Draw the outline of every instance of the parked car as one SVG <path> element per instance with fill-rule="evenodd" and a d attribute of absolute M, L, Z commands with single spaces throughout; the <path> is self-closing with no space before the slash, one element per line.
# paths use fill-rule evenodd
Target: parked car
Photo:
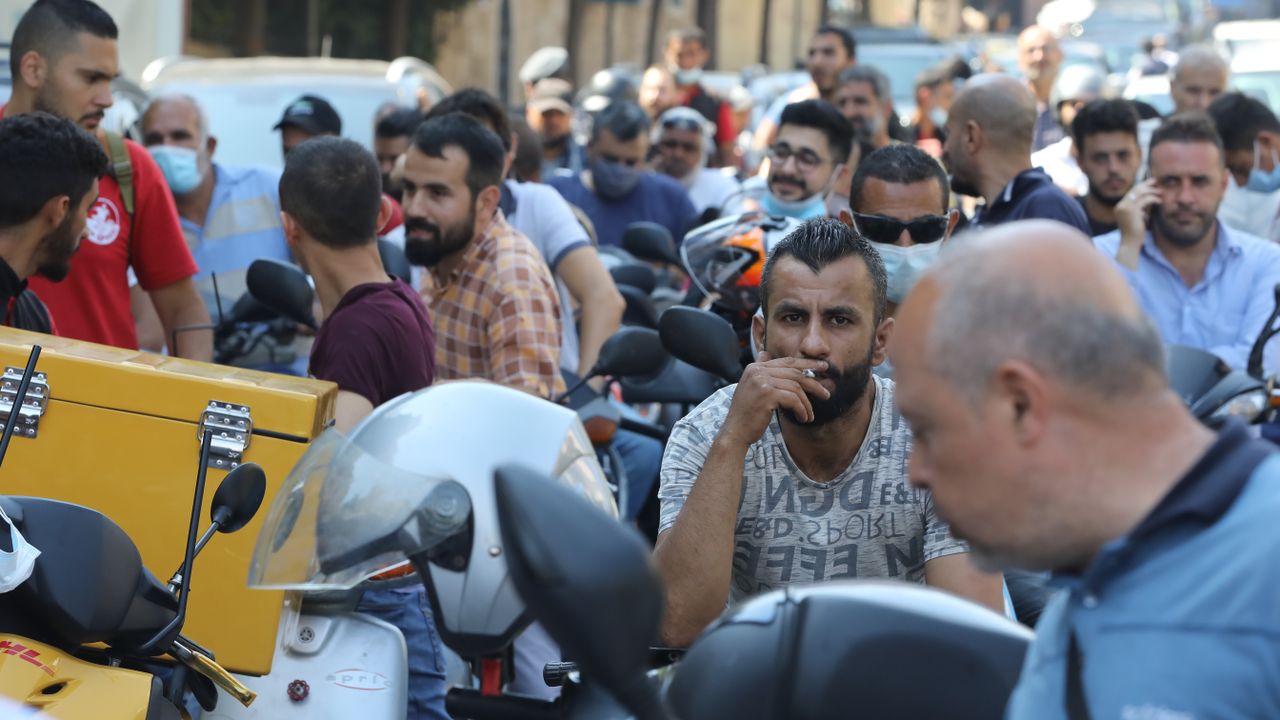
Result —
<path fill-rule="evenodd" d="M 195 97 L 207 115 L 211 133 L 218 138 L 218 158 L 222 163 L 283 166 L 278 134 L 272 130 L 291 101 L 304 94 L 314 94 L 329 100 L 343 121 L 343 135 L 372 147 L 374 114 L 381 105 L 388 102 L 409 106 L 418 104 L 421 91 L 432 104 L 452 92 L 451 87 L 428 62 L 406 56 L 393 61 L 298 57 L 266 57 L 211 59 L 179 57 L 155 60 L 143 71 L 143 86 L 152 96 L 175 91 Z"/>
<path fill-rule="evenodd" d="M 1280 20 L 1251 20 L 1249 21 L 1235 21 L 1218 23 L 1213 30 L 1213 40 L 1215 45 L 1230 58 L 1244 52 L 1251 52 L 1259 47 L 1263 47 L 1274 50 L 1280 42 Z"/>

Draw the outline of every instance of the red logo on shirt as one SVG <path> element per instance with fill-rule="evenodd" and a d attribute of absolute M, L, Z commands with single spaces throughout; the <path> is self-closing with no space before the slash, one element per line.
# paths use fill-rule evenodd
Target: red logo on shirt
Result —
<path fill-rule="evenodd" d="M 111 200 L 99 197 L 88 214 L 87 221 L 87 232 L 88 240 L 97 245 L 105 246 L 110 245 L 119 237 L 121 229 L 120 214 L 119 209 Z"/>

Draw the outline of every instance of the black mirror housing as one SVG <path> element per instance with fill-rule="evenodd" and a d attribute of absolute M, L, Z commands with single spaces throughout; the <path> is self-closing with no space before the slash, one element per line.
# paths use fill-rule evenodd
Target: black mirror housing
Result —
<path fill-rule="evenodd" d="M 635 327 L 624 327 L 608 339 L 602 346 L 595 366 L 592 370 L 592 375 L 612 375 L 617 377 L 651 375 L 660 371 L 667 361 L 668 356 L 657 331 L 649 328 Z"/>
<path fill-rule="evenodd" d="M 673 306 L 665 311 L 659 319 L 658 326 L 662 345 L 675 357 L 695 367 L 713 374 L 731 383 L 737 382 L 742 372 L 740 357 L 741 349 L 737 334 L 727 321 L 709 311 L 683 306 Z"/>
<path fill-rule="evenodd" d="M 218 532 L 231 533 L 241 529 L 251 521 L 260 507 L 265 495 L 266 483 L 266 474 L 259 465 L 252 463 L 243 463 L 232 470 L 224 477 L 215 493 L 210 510 L 210 521 L 218 524 Z"/>
<path fill-rule="evenodd" d="M 246 278 L 248 292 L 256 300 L 285 318 L 314 329 L 318 327 L 312 311 L 314 291 L 301 269 L 291 264 L 272 259 L 257 259 L 249 266 Z"/>

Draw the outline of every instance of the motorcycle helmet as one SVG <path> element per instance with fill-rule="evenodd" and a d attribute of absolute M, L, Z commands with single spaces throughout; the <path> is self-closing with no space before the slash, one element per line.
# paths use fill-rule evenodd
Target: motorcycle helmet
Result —
<path fill-rule="evenodd" d="M 1102 98 L 1106 84 L 1106 76 L 1095 67 L 1084 65 L 1072 65 L 1063 69 L 1052 87 L 1050 95 L 1050 105 L 1056 112 L 1062 103 L 1070 101 L 1091 101 Z"/>
<path fill-rule="evenodd" d="M 616 518 L 616 505 L 587 435 L 574 411 L 522 392 L 486 382 L 455 382 L 404 395 L 378 407 L 346 437 L 331 428 L 313 442 L 277 493 L 257 543 L 250 572 L 250 586 L 311 591 L 348 589 L 413 557 L 425 583 L 442 640 L 462 656 L 488 655 L 502 650 L 529 622 L 525 607 L 510 580 L 495 509 L 493 470 L 513 461 L 559 480 Z"/>
<path fill-rule="evenodd" d="M 688 232 L 680 249 L 682 260 L 691 279 L 705 296 L 718 298 L 716 302 L 729 309 L 750 314 L 760 305 L 760 284 L 767 253 L 801 223 L 796 219 L 769 215 L 761 211 L 752 211 L 744 214 L 719 219 Z"/>
<path fill-rule="evenodd" d="M 666 698 L 675 716 L 685 718 L 826 720 L 830 718 L 1000 718 L 1018 678 L 1033 633 L 999 614 L 942 592 L 901 581 L 841 581 L 779 590 L 750 600 L 715 623 L 694 643 L 675 672 Z"/>

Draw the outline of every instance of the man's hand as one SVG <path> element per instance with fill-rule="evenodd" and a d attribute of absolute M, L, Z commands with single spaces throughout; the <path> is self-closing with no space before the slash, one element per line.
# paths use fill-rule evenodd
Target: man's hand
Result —
<path fill-rule="evenodd" d="M 776 411 L 786 409 L 803 422 L 812 422 L 814 414 L 808 394 L 825 399 L 831 397 L 829 392 L 817 379 L 804 375 L 805 369 L 819 374 L 827 369 L 827 362 L 790 357 L 772 359 L 767 352 L 761 351 L 756 362 L 747 367 L 738 383 L 730 408 L 719 436 L 743 448 L 748 447 L 763 435 Z"/>
<path fill-rule="evenodd" d="M 1151 208 L 1162 201 L 1155 179 L 1148 179 L 1134 186 L 1115 207 L 1117 224 L 1121 233 L 1121 239 L 1116 258 L 1121 265 L 1131 270 L 1137 270 L 1139 253 L 1145 238 Z"/>

